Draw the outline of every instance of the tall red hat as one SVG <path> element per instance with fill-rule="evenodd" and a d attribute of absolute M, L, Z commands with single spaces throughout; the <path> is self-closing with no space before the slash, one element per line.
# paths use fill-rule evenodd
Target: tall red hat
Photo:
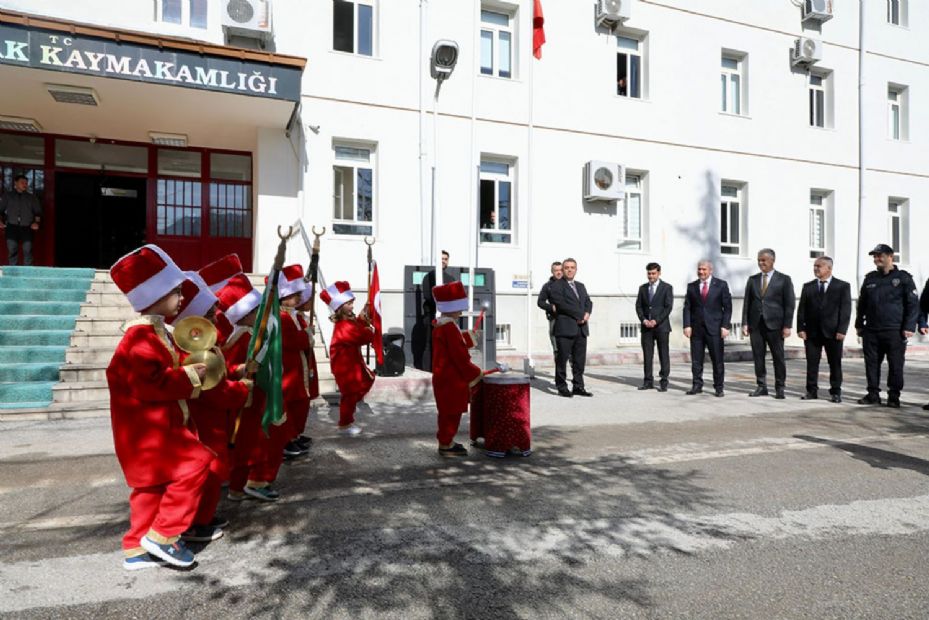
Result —
<path fill-rule="evenodd" d="M 235 325 L 244 317 L 259 306 L 262 296 L 252 285 L 248 277 L 243 274 L 239 274 L 232 277 L 227 283 L 217 294 L 221 308 L 230 324 Z"/>
<path fill-rule="evenodd" d="M 184 273 L 187 278 L 181 285 L 183 298 L 180 311 L 175 317 L 168 319 L 169 324 L 190 316 L 198 316 L 203 317 L 218 301 L 217 296 L 211 291 L 202 277 L 196 271 L 188 271 Z"/>
<path fill-rule="evenodd" d="M 338 281 L 328 287 L 320 293 L 320 297 L 328 306 L 332 312 L 336 312 L 340 307 L 349 301 L 353 300 L 354 296 L 350 288 L 350 284 L 345 281 Z"/>
<path fill-rule="evenodd" d="M 436 304 L 437 310 L 442 313 L 449 313 L 466 311 L 468 308 L 467 292 L 461 282 L 454 281 L 447 284 L 433 287 L 432 291 Z"/>
<path fill-rule="evenodd" d="M 314 283 L 308 282 L 305 289 L 303 290 L 298 306 L 302 306 L 313 299 L 315 287 Z"/>
<path fill-rule="evenodd" d="M 295 264 L 282 267 L 278 281 L 279 300 L 296 293 L 303 293 L 307 287 L 307 283 L 304 279 L 304 274 L 303 267 L 299 264 Z M 268 285 L 268 277 L 265 277 L 265 284 Z"/>
<path fill-rule="evenodd" d="M 205 266 L 198 271 L 200 275 L 208 285 L 209 289 L 215 293 L 225 286 L 228 281 L 234 276 L 243 272 L 243 268 L 240 260 L 237 254 L 230 254 Z"/>
<path fill-rule="evenodd" d="M 140 312 L 148 308 L 182 284 L 186 277 L 169 256 L 158 246 L 149 244 L 135 250 L 119 259 L 110 269 L 110 275 L 121 291 L 125 293 L 134 310 Z"/>

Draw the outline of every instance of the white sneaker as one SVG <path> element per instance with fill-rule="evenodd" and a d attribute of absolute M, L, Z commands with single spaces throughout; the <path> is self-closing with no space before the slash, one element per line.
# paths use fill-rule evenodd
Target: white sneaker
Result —
<path fill-rule="evenodd" d="M 362 428 L 353 423 L 346 427 L 339 427 L 337 431 L 339 435 L 348 436 L 357 436 L 362 432 Z"/>

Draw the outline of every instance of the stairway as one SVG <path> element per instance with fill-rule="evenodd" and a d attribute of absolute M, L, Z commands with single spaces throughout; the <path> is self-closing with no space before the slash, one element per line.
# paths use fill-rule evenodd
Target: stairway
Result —
<path fill-rule="evenodd" d="M 53 402 L 54 387 L 60 379 L 59 370 L 65 359 L 71 336 L 94 274 L 92 269 L 4 266 L 0 278 L 0 411 L 45 408 Z"/>

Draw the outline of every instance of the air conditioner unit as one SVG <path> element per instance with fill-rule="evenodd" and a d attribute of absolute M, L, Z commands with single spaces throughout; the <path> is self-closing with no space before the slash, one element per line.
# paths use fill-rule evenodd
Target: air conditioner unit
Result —
<path fill-rule="evenodd" d="M 588 201 L 616 201 L 624 199 L 625 191 L 625 167 L 618 164 L 599 161 L 590 161 L 585 164 L 584 173 L 584 199 Z"/>
<path fill-rule="evenodd" d="M 271 33 L 271 0 L 224 0 L 222 22 L 224 28 L 235 33 L 239 33 L 254 37 L 257 33 Z"/>
<path fill-rule="evenodd" d="M 802 37 L 795 40 L 791 56 L 791 61 L 793 66 L 809 66 L 814 64 L 822 59 L 822 53 L 823 45 L 821 41 L 812 38 Z"/>
<path fill-rule="evenodd" d="M 598 0 L 596 7 L 596 22 L 597 26 L 606 25 L 612 29 L 618 24 L 628 20 L 631 16 L 632 0 Z"/>
<path fill-rule="evenodd" d="M 823 22 L 827 21 L 833 17 L 833 0 L 803 0 L 803 15 L 802 20 L 804 23 L 808 21 L 814 21 Z"/>

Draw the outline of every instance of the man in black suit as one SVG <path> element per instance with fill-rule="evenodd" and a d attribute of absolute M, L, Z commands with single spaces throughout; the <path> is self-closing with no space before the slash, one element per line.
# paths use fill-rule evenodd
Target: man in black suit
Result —
<path fill-rule="evenodd" d="M 929 335 L 929 279 L 925 284 L 919 300 L 918 330 L 921 335 Z M 922 407 L 923 410 L 929 410 L 929 402 Z"/>
<path fill-rule="evenodd" d="M 698 263 L 697 270 L 698 279 L 688 284 L 684 304 L 683 315 L 684 335 L 690 339 L 693 382 L 691 390 L 686 392 L 689 396 L 703 392 L 703 370 L 705 350 L 708 348 L 713 368 L 713 381 L 716 397 L 724 397 L 724 339 L 728 336 L 731 325 L 732 303 L 731 295 L 727 282 L 712 276 L 713 266 L 709 260 L 703 260 Z"/>
<path fill-rule="evenodd" d="M 786 368 L 784 339 L 790 336 L 796 300 L 791 278 L 785 274 L 773 270 L 776 257 L 774 249 L 764 248 L 757 253 L 757 262 L 761 272 L 750 277 L 746 283 L 742 315 L 742 334 L 750 337 L 756 377 L 757 387 L 749 396 L 756 397 L 768 395 L 765 358 L 766 348 L 771 352 L 775 377 L 775 399 L 785 399 Z"/>
<path fill-rule="evenodd" d="M 823 347 L 825 349 L 830 372 L 830 393 L 832 402 L 841 403 L 843 345 L 851 317 L 851 305 L 850 284 L 832 276 L 833 258 L 824 255 L 815 261 L 813 268 L 816 278 L 803 286 L 797 311 L 797 334 L 804 342 L 807 364 L 806 392 L 802 399 L 811 400 L 818 398 L 818 376 Z"/>
<path fill-rule="evenodd" d="M 550 283 L 549 298 L 555 309 L 555 324 L 554 331 L 557 345 L 556 366 L 556 386 L 561 397 L 569 397 L 576 395 L 589 397 L 593 395 L 585 389 L 583 376 L 586 359 L 586 349 L 589 332 L 588 323 L 592 307 L 592 303 L 583 284 L 575 280 L 577 264 L 573 257 L 562 261 L 563 278 Z M 568 391 L 566 377 L 566 365 L 569 358 L 571 363 L 573 389 Z"/>
<path fill-rule="evenodd" d="M 426 274 L 421 282 L 422 300 L 422 314 L 417 316 L 418 322 L 411 335 L 411 349 L 414 367 L 422 370 L 431 371 L 432 365 L 432 332 L 433 322 L 436 318 L 436 304 L 431 290 L 436 286 L 436 273 L 434 269 Z M 450 256 L 447 251 L 441 250 L 442 283 L 446 284 L 456 279 L 447 271 Z"/>
<path fill-rule="evenodd" d="M 541 288 L 537 301 L 537 306 L 545 311 L 549 326 L 549 335 L 553 350 L 553 356 L 557 359 L 557 342 L 554 334 L 555 318 L 555 310 L 552 305 L 550 298 L 550 292 L 551 284 L 563 277 L 562 264 L 560 261 L 554 261 L 551 266 L 551 277 Z"/>
<path fill-rule="evenodd" d="M 653 363 L 655 345 L 657 343 L 660 366 L 658 391 L 663 392 L 667 390 L 670 367 L 669 338 L 671 327 L 669 317 L 673 307 L 673 287 L 660 279 L 661 267 L 657 262 L 651 262 L 646 265 L 647 283 L 640 286 L 636 302 L 636 310 L 639 320 L 644 362 L 644 380 L 638 390 L 654 389 Z"/>

